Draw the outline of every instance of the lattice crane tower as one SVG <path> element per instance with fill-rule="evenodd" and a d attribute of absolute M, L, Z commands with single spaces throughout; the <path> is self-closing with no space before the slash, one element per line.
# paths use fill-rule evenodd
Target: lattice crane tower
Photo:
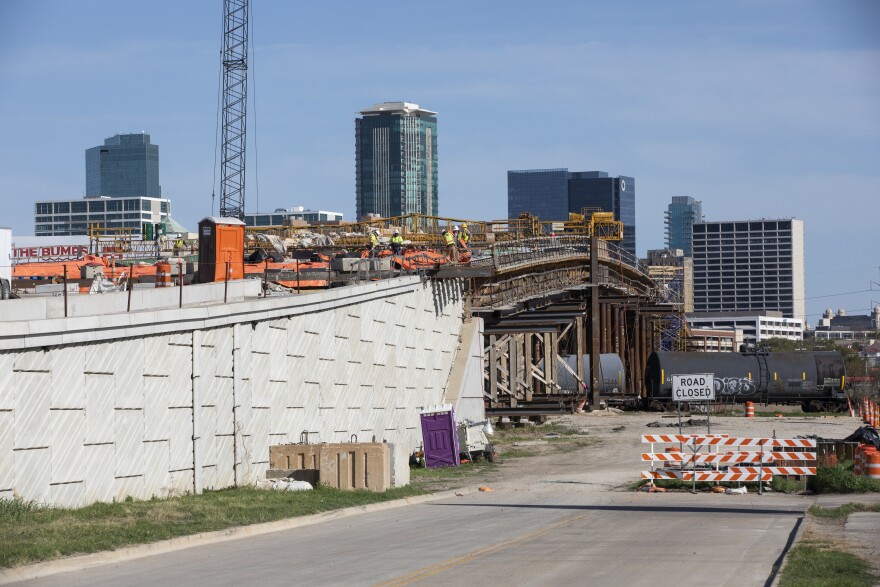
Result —
<path fill-rule="evenodd" d="M 244 221 L 245 190 L 246 113 L 247 101 L 248 29 L 248 0 L 224 0 L 224 30 L 222 56 L 223 76 L 222 144 L 221 153 L 221 188 L 220 217 L 233 217 Z"/>

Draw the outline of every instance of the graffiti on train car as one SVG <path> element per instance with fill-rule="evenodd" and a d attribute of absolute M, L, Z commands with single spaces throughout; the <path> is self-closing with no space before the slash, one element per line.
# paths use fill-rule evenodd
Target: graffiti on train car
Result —
<path fill-rule="evenodd" d="M 757 387 L 754 381 L 745 377 L 716 377 L 714 383 L 716 395 L 731 396 L 745 396 L 752 395 L 757 393 Z"/>

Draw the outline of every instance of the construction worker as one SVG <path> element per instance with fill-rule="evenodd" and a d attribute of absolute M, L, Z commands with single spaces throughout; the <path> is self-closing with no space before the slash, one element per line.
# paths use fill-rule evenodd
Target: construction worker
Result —
<path fill-rule="evenodd" d="M 445 241 L 446 249 L 446 253 L 447 257 L 451 263 L 457 262 L 457 254 L 456 250 L 455 237 L 448 227 L 443 231 L 443 236 Z M 454 228 L 457 230 L 457 227 Z"/>
<path fill-rule="evenodd" d="M 369 233 L 370 245 L 369 253 L 370 257 L 376 257 L 378 253 L 379 245 L 378 237 L 379 235 L 378 230 L 374 229 Z"/>
<path fill-rule="evenodd" d="M 399 235 L 399 230 L 395 229 L 391 238 L 390 243 L 392 254 L 396 255 L 400 255 L 402 247 L 403 242 L 403 238 Z"/>
<path fill-rule="evenodd" d="M 466 223 L 461 224 L 461 229 L 459 238 L 459 242 L 464 250 L 469 248 L 469 241 L 471 237 L 471 234 L 468 229 Z"/>
<path fill-rule="evenodd" d="M 182 239 L 177 239 L 175 242 L 174 247 L 174 251 L 175 255 L 181 255 L 179 254 L 183 251 L 184 245 L 184 243 Z"/>

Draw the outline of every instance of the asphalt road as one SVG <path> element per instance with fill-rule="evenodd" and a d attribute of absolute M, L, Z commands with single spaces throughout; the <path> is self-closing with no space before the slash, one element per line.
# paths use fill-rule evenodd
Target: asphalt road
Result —
<path fill-rule="evenodd" d="M 513 482 L 494 492 L 470 494 L 424 504 L 370 513 L 315 525 L 55 575 L 18 585 L 63 586 L 154 587 L 158 585 L 385 585 L 523 585 L 659 586 L 668 585 L 767 585 L 797 527 L 807 502 L 802 498 L 782 496 L 599 492 L 577 483 L 544 483 L 517 485 Z"/>

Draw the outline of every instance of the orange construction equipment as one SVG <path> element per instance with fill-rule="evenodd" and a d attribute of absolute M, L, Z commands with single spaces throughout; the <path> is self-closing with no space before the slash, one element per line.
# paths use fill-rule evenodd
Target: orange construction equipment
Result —
<path fill-rule="evenodd" d="M 873 447 L 869 447 L 863 454 L 865 460 L 864 473 L 867 476 L 874 479 L 880 479 L 880 451 L 879 451 Z"/>
<path fill-rule="evenodd" d="M 748 400 L 745 404 L 745 418 L 755 418 L 754 402 Z"/>

